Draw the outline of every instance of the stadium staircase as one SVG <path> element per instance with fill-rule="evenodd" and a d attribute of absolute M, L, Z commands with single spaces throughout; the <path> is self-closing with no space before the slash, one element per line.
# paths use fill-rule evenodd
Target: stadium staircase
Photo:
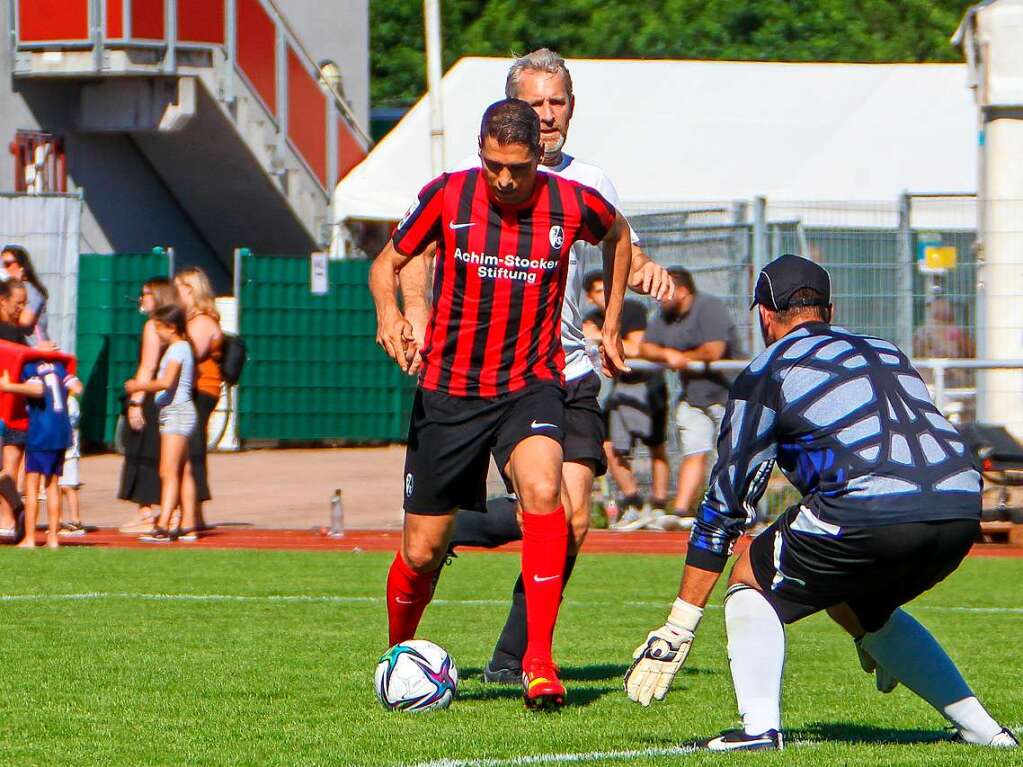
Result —
<path fill-rule="evenodd" d="M 84 133 L 127 132 L 220 257 L 228 259 L 233 248 L 243 244 L 262 252 L 307 252 L 329 242 L 330 206 L 336 182 L 364 157 L 370 141 L 337 87 L 327 82 L 277 7 L 269 0 L 10 0 L 13 77 L 65 84 L 71 78 L 80 84 L 77 128 Z"/>

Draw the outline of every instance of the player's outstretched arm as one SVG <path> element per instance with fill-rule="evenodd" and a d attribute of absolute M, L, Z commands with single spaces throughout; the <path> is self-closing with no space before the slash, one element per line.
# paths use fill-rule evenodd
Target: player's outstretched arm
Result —
<path fill-rule="evenodd" d="M 616 212 L 614 221 L 602 242 L 603 268 L 607 299 L 605 316 L 602 328 L 602 340 L 603 372 L 608 376 L 614 376 L 630 370 L 626 363 L 621 332 L 621 316 L 632 257 L 632 247 L 630 230 L 623 216 Z"/>
<path fill-rule="evenodd" d="M 681 588 L 664 625 L 649 632 L 645 641 L 636 648 L 633 654 L 633 661 L 624 678 L 624 686 L 630 700 L 648 707 L 653 700 L 662 700 L 666 697 L 673 680 L 688 656 L 708 598 L 721 573 L 706 571 L 687 564 L 684 572 Z"/>
<path fill-rule="evenodd" d="M 667 269 L 648 258 L 639 245 L 632 243 L 632 254 L 628 284 L 633 291 L 640 294 L 648 295 L 658 301 L 670 300 L 674 295 L 675 285 Z"/>
<path fill-rule="evenodd" d="M 398 305 L 396 292 L 398 275 L 411 258 L 400 254 L 389 241 L 372 264 L 369 277 L 369 285 L 376 309 L 377 321 L 376 341 L 398 365 L 404 373 L 408 371 L 417 351 L 417 346 L 414 339 L 412 326 L 402 313 Z"/>

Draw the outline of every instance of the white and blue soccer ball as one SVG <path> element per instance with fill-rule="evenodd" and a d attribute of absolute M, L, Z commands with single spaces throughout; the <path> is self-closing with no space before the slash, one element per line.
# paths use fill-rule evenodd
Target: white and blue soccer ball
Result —
<path fill-rule="evenodd" d="M 410 640 L 391 647 L 379 660 L 375 674 L 375 689 L 378 700 L 386 709 L 419 712 L 446 709 L 457 694 L 458 673 L 454 661 L 444 649 L 433 643 L 425 640 Z"/>

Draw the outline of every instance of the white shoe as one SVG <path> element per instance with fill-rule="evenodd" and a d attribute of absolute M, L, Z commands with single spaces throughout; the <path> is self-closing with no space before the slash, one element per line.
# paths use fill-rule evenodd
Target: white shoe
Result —
<path fill-rule="evenodd" d="M 16 536 L 16 528 L 0 528 L 0 538 L 12 538 Z"/>
<path fill-rule="evenodd" d="M 1018 748 L 1020 744 L 1018 740 L 1012 732 L 1005 727 L 990 741 L 989 746 L 993 747 L 1008 748 Z"/>
<path fill-rule="evenodd" d="M 615 525 L 614 529 L 620 531 L 631 531 L 638 530 L 646 526 L 652 517 L 652 515 L 649 511 L 639 510 L 634 507 L 630 507 Z"/>
<path fill-rule="evenodd" d="M 668 531 L 681 531 L 691 529 L 695 521 L 694 517 L 684 516 L 673 513 L 666 513 L 658 519 L 657 522 L 661 530 Z"/>
<path fill-rule="evenodd" d="M 643 528 L 643 529 L 655 531 L 664 531 L 661 525 L 661 521 L 667 516 L 663 510 L 658 508 L 646 511 L 648 518 Z"/>

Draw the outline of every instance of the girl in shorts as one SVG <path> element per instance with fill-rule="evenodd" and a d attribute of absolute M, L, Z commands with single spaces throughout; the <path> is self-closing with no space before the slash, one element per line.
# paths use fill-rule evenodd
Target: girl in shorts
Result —
<path fill-rule="evenodd" d="M 166 305 L 155 310 L 151 316 L 155 323 L 155 329 L 166 349 L 161 358 L 156 378 L 145 383 L 134 379 L 127 381 L 124 388 L 130 395 L 139 392 L 152 392 L 156 394 L 155 401 L 159 409 L 161 501 L 161 512 L 153 532 L 140 535 L 140 540 L 153 543 L 166 543 L 174 540 L 169 530 L 171 518 L 180 500 L 182 482 L 191 471 L 188 450 L 189 440 L 196 427 L 197 415 L 193 399 L 195 363 L 193 350 L 186 336 L 186 315 L 178 305 Z"/>

